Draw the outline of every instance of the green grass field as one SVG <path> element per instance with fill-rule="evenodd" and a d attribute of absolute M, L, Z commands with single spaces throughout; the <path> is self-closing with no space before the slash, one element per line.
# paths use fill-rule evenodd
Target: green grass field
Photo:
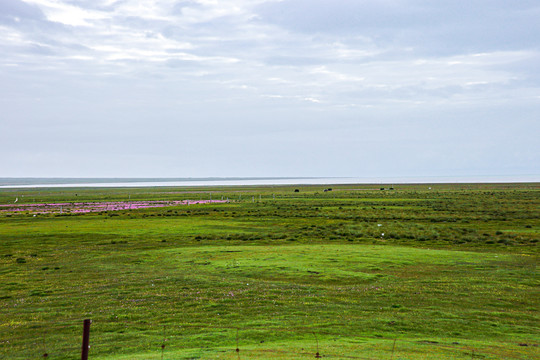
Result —
<path fill-rule="evenodd" d="M 181 206 L 78 214 L 37 214 L 33 212 L 0 212 L 0 358 L 11 359 L 58 359 L 80 359 L 82 319 L 92 319 L 90 358 L 103 360 L 146 359 L 313 359 L 317 350 L 324 359 L 540 359 L 540 276 L 537 268 L 540 233 L 540 184 L 436 184 L 432 185 L 400 185 L 389 191 L 373 185 L 340 185 L 325 193 L 322 186 L 298 186 L 203 188 L 80 189 L 0 189 L 0 204 L 10 204 L 18 197 L 20 203 L 206 199 L 229 199 L 230 203 Z"/>

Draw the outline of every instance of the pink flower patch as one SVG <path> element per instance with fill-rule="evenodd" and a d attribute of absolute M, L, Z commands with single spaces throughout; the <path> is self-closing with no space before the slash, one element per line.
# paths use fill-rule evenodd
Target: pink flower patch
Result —
<path fill-rule="evenodd" d="M 99 202 L 62 203 L 17 204 L 0 204 L 0 212 L 27 212 L 44 214 L 53 213 L 84 213 L 108 211 L 129 210 L 162 207 L 185 205 L 203 204 L 212 203 L 226 203 L 228 200 L 182 200 L 180 201 L 137 201 Z"/>

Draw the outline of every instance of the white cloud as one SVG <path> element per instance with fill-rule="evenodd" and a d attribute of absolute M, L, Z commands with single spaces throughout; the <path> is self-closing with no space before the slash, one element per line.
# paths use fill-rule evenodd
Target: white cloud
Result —
<path fill-rule="evenodd" d="M 229 152 L 231 137 L 241 144 L 244 138 L 264 134 L 260 144 L 254 142 L 253 157 L 266 158 L 272 173 L 263 175 L 288 175 L 279 168 L 288 155 L 278 149 L 273 161 L 272 144 L 285 143 L 287 151 L 295 151 L 294 139 L 301 138 L 306 154 L 355 154 L 385 136 L 413 160 L 417 150 L 405 145 L 410 137 L 457 163 L 466 153 L 453 153 L 456 143 L 471 141 L 453 125 L 456 116 L 477 124 L 468 130 L 479 134 L 490 121 L 507 130 L 482 138 L 487 149 L 496 141 L 514 146 L 527 144 L 520 153 L 540 152 L 534 142 L 523 141 L 531 132 L 521 135 L 510 124 L 509 117 L 531 130 L 538 129 L 538 114 L 540 49 L 538 39 L 526 35 L 524 28 L 536 29 L 527 11 L 518 12 L 499 1 L 487 10 L 479 25 L 467 13 L 461 18 L 452 12 L 465 4 L 438 4 L 425 1 L 369 2 L 286 0 L 115 1 L 111 0 L 80 1 L 36 0 L 11 0 L 21 7 L 0 16 L 0 68 L 3 117 L 0 125 L 12 132 L 27 133 L 43 149 L 42 124 L 51 131 L 50 135 L 83 140 L 85 134 L 91 134 L 113 150 L 123 152 L 115 140 L 129 148 L 131 138 L 172 155 L 191 151 L 174 139 L 177 135 L 202 152 L 199 159 L 212 163 L 212 151 L 201 149 L 193 138 L 203 134 L 213 151 L 232 155 L 241 153 L 239 145 Z M 320 175 L 360 175 L 337 163 L 332 168 L 343 172 Z M 478 155 L 494 166 L 498 165 L 488 153 Z M 481 26 L 493 31 L 493 38 L 485 38 Z M 304 174 L 316 174 L 317 168 L 305 166 Z M 515 141 L 500 141 L 507 134 L 513 134 Z M 0 149 L 14 157 L 6 143 Z M 468 9 L 479 9 L 479 3 L 472 1 Z M 328 144 L 326 153 L 317 144 Z M 445 134 L 456 134 L 451 142 Z M 376 16 L 383 5 L 385 12 Z M 463 36 L 469 30 L 471 39 Z M 151 157 L 159 158 L 158 150 Z"/>
<path fill-rule="evenodd" d="M 59 0 L 26 0 L 26 2 L 39 6 L 45 14 L 49 21 L 56 22 L 72 26 L 92 26 L 92 23 L 98 20 L 102 20 L 108 17 L 106 13 L 91 10 L 71 5 Z"/>

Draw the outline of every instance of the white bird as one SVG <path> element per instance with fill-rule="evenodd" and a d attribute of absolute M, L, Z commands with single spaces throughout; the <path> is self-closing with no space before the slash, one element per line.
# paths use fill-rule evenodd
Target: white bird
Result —
<path fill-rule="evenodd" d="M 18 197 L 17 197 L 14 202 L 15 203 L 19 202 L 18 201 Z"/>

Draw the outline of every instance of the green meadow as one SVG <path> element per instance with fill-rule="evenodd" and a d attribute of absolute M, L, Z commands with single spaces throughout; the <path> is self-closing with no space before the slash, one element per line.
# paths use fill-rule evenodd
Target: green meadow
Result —
<path fill-rule="evenodd" d="M 83 319 L 92 319 L 89 358 L 98 360 L 161 359 L 306 359 L 319 357 L 333 359 L 540 359 L 540 278 L 538 269 L 540 230 L 540 183 L 527 184 L 449 184 L 384 186 L 376 185 L 339 185 L 326 192 L 324 186 L 219 187 L 211 188 L 86 188 L 0 189 L 0 204 L 12 204 L 17 197 L 20 204 L 71 202 L 226 199 L 230 202 L 75 214 L 0 211 L 0 359 L 73 359 L 80 358 Z"/>

